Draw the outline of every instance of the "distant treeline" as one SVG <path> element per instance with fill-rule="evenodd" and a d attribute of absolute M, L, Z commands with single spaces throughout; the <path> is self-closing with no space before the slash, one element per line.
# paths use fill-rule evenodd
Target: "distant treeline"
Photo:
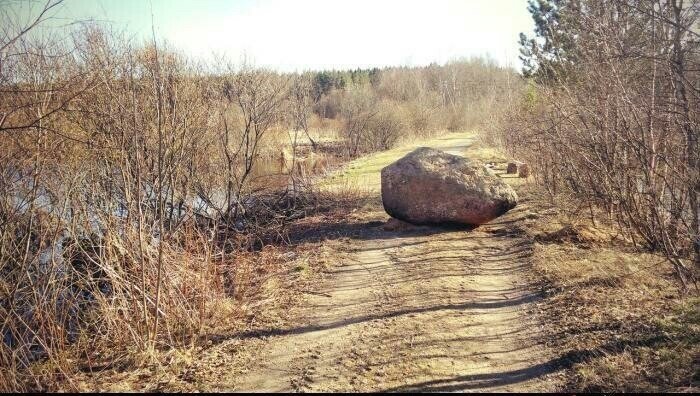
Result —
<path fill-rule="evenodd" d="M 447 130 L 451 131 L 477 128 L 500 111 L 502 106 L 522 87 L 522 78 L 512 69 L 500 66 L 491 60 L 478 58 L 450 62 L 444 65 L 432 64 L 427 66 L 360 69 L 345 71 L 325 71 L 301 74 L 308 79 L 313 113 L 320 118 L 329 118 L 341 121 L 343 135 L 346 139 L 350 156 L 365 152 L 390 148 L 400 139 L 428 135 Z"/>

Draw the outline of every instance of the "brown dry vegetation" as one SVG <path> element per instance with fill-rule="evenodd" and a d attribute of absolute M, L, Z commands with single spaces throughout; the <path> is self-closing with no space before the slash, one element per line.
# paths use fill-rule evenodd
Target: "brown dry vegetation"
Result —
<path fill-rule="evenodd" d="M 484 226 L 485 231 L 496 235 L 524 233 L 532 244 L 532 275 L 541 288 L 544 298 L 537 303 L 536 318 L 543 326 L 545 343 L 555 356 L 552 370 L 563 370 L 564 378 L 558 389 L 572 391 L 607 392 L 694 392 L 699 385 L 700 349 L 700 300 L 695 292 L 683 289 L 673 265 L 662 252 L 640 251 L 629 236 L 620 230 L 614 222 L 605 221 L 605 214 L 594 208 L 597 221 L 592 223 L 587 206 L 576 205 L 569 194 L 553 195 L 533 177 L 524 182 L 516 183 L 520 199 L 517 211 L 524 211 L 517 221 L 502 229 Z M 495 161 L 497 169 L 505 170 L 505 154 L 486 143 L 494 137 L 485 132 L 468 152 L 489 161 Z M 510 183 L 519 179 L 502 175 Z"/>
<path fill-rule="evenodd" d="M 528 55 L 537 66 L 527 80 L 487 60 L 476 59 L 422 67 L 286 74 L 231 63 L 201 64 L 154 38 L 143 45 L 93 23 L 72 26 L 58 34 L 34 34 L 61 2 L 50 0 L 26 25 L 18 24 L 9 5 L 0 2 L 0 380 L 0 390 L 197 390 L 206 388 L 239 357 L 238 367 L 253 363 L 264 338 L 243 343 L 228 335 L 282 329 L 337 258 L 344 242 L 322 243 L 331 234 L 365 233 L 379 225 L 375 194 L 352 178 L 328 188 L 321 176 L 364 154 L 381 151 L 380 155 L 350 163 L 347 174 L 361 176 L 403 151 L 395 145 L 482 126 L 488 132 L 469 148 L 485 162 L 503 163 L 512 156 L 528 162 L 535 177 L 519 181 L 526 214 L 515 224 L 481 230 L 501 242 L 513 229 L 532 246 L 531 262 L 546 294 L 534 319 L 543 322 L 549 348 L 559 354 L 570 391 L 694 391 L 698 386 L 700 311 L 695 285 L 700 256 L 698 230 L 698 78 L 697 2 L 668 1 L 538 2 L 556 5 L 562 28 L 546 38 L 558 52 Z"/>
<path fill-rule="evenodd" d="M 287 299 L 284 285 L 294 261 L 276 253 L 291 241 L 290 222 L 347 202 L 355 195 L 344 191 L 341 201 L 317 191 L 312 182 L 316 176 L 361 153 L 389 148 L 402 139 L 473 125 L 481 115 L 463 118 L 465 105 L 484 107 L 495 102 L 513 72 L 482 60 L 419 68 L 285 74 L 224 62 L 205 64 L 189 58 L 156 38 L 142 44 L 96 23 L 79 23 L 62 28 L 45 26 L 62 1 L 33 2 L 31 20 L 18 19 L 14 3 L 1 3 L 0 70 L 0 288 L 0 386 L 5 390 L 73 389 L 79 373 L 117 366 L 124 368 L 160 363 L 173 350 L 197 343 L 214 328 L 246 326 L 250 305 Z M 423 118 L 409 121 L 405 118 L 416 113 Z"/>
<path fill-rule="evenodd" d="M 599 392 L 694 392 L 699 385 L 700 361 L 700 300 L 695 292 L 683 289 L 673 265 L 662 252 L 640 251 L 630 238 L 595 208 L 596 222 L 592 222 L 587 207 L 575 204 L 568 194 L 553 195 L 533 177 L 524 183 L 518 183 L 519 207 L 525 213 L 503 230 L 494 229 L 495 234 L 524 233 L 533 244 L 531 260 L 534 280 L 540 285 L 544 298 L 537 303 L 536 318 L 543 326 L 545 344 L 557 357 L 553 366 L 563 370 L 564 378 L 559 386 L 559 390 Z M 505 154 L 486 143 L 494 137 L 485 132 L 469 152 L 496 163 L 498 168 L 505 169 Z M 505 179 L 512 183 L 514 176 Z"/>
<path fill-rule="evenodd" d="M 542 311 L 550 322 L 551 346 L 571 353 L 570 361 L 574 363 L 567 387 L 574 390 L 608 391 L 692 391 L 697 389 L 699 368 L 697 276 L 700 270 L 700 171 L 698 137 L 698 66 L 700 62 L 697 30 L 700 7 L 696 1 L 545 1 L 531 2 L 530 9 L 537 25 L 536 40 L 521 36 L 524 72 L 531 78 L 520 102 L 488 138 L 498 140 L 510 154 L 531 163 L 542 201 L 554 209 L 532 233 L 537 242 L 535 268 L 544 278 L 550 296 Z"/>
<path fill-rule="evenodd" d="M 698 85 L 700 54 L 697 28 L 700 15 L 700 5 L 695 1 L 678 0 L 631 2 L 624 0 L 578 1 L 534 1 L 531 9 L 538 25 L 537 40 L 522 38 L 523 56 L 530 67 L 525 70 L 532 77 L 519 105 L 507 117 L 500 134 L 501 140 L 510 153 L 528 160 L 538 180 L 551 195 L 563 194 L 587 209 L 593 225 L 602 216 L 642 250 L 663 252 L 673 265 L 682 284 L 698 291 L 695 274 L 700 268 L 700 145 L 698 135 L 700 92 Z"/>
<path fill-rule="evenodd" d="M 698 2 L 677 0 L 636 2 L 612 0 L 608 1 L 542 1 L 530 3 L 537 26 L 537 41 L 521 37 L 526 73 L 532 78 L 519 103 L 490 138 L 498 138 L 509 153 L 531 163 L 540 193 L 536 195 L 553 210 L 531 231 L 536 242 L 535 269 L 544 277 L 549 297 L 541 310 L 550 323 L 550 345 L 571 354 L 572 369 L 567 387 L 572 390 L 605 391 L 696 391 L 700 361 L 697 275 L 700 270 L 700 243 L 699 212 L 700 176 L 698 136 L 698 67 L 700 63 L 697 30 L 700 9 Z"/>
<path fill-rule="evenodd" d="M 597 223 L 594 227 L 587 216 L 580 216 L 580 208 L 553 202 L 542 188 L 534 185 L 528 188 L 533 210 L 538 212 L 537 220 L 529 222 L 525 229 L 534 241 L 533 268 L 541 280 L 546 299 L 538 306 L 538 313 L 546 325 L 547 345 L 561 354 L 566 368 L 566 379 L 563 389 L 598 392 L 648 392 L 691 391 L 698 388 L 698 358 L 700 354 L 700 316 L 700 300 L 692 294 L 684 294 L 672 266 L 663 254 L 639 252 L 629 239 L 625 238 L 613 224 Z"/>

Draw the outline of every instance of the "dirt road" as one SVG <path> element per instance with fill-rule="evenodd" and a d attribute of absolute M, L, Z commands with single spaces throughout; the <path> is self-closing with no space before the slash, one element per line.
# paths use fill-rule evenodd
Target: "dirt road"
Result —
<path fill-rule="evenodd" d="M 556 382 L 551 374 L 550 355 L 542 343 L 540 327 L 531 312 L 539 297 L 528 274 L 532 244 L 518 227 L 518 220 L 529 215 L 526 202 L 492 223 L 470 231 L 424 227 L 401 231 L 385 231 L 380 222 L 366 219 L 388 219 L 378 203 L 356 220 L 348 219 L 344 236 L 328 242 L 336 252 L 337 261 L 307 296 L 306 301 L 293 312 L 294 325 L 256 336 L 254 351 L 247 371 L 223 380 L 218 389 L 246 391 L 552 391 Z M 434 142 L 432 146 L 455 153 L 467 152 L 473 139 L 465 134 Z M 399 150 L 362 167 L 366 177 L 376 181 L 378 170 L 404 152 Z"/>

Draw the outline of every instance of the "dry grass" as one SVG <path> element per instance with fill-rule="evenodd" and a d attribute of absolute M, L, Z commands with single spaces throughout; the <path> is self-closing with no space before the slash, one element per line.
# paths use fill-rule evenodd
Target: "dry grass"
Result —
<path fill-rule="evenodd" d="M 209 302 L 206 311 L 206 326 L 202 329 L 198 341 L 185 345 L 146 352 L 130 351 L 124 355 L 129 359 L 102 367 L 87 368 L 74 374 L 69 381 L 57 381 L 54 390 L 85 391 L 197 391 L 207 384 L 216 384 L 217 379 L 211 377 L 211 369 L 223 364 L 244 365 L 245 350 L 238 351 L 233 347 L 238 345 L 235 334 L 244 331 L 257 331 L 284 326 L 288 321 L 291 307 L 295 307 L 302 296 L 301 292 L 328 263 L 328 255 L 326 251 L 310 244 L 301 244 L 293 247 L 269 246 L 258 252 L 253 252 L 239 255 L 234 265 L 220 264 L 230 272 L 223 277 L 230 281 L 231 292 Z M 34 367 L 35 372 L 52 372 L 54 368 L 47 362 Z M 224 344 L 231 349 L 230 354 L 221 353 L 219 346 Z"/>
<path fill-rule="evenodd" d="M 551 324 L 551 346 L 557 350 L 574 352 L 574 356 L 583 360 L 573 366 L 568 385 L 570 389 L 589 391 L 673 391 L 697 386 L 697 357 L 700 352 L 700 344 L 697 335 L 700 328 L 698 299 L 681 295 L 673 278 L 672 268 L 660 257 L 648 254 L 622 252 L 613 248 L 593 248 L 585 249 L 565 244 L 538 245 L 535 250 L 535 267 L 549 281 L 551 297 L 544 308 L 544 312 Z"/>
<path fill-rule="evenodd" d="M 566 389 L 572 391 L 619 392 L 697 391 L 700 381 L 700 298 L 695 294 L 683 294 L 672 267 L 663 255 L 641 252 L 599 213 L 595 212 L 597 223 L 591 224 L 588 208 L 575 205 L 571 197 L 560 196 L 550 200 L 539 185 L 509 176 L 506 181 L 517 187 L 520 200 L 518 209 L 524 212 L 515 226 L 526 232 L 535 241 L 532 262 L 535 274 L 540 278 L 547 297 L 538 305 L 538 314 L 546 325 L 548 346 L 558 355 L 568 360 L 565 371 Z M 466 152 L 484 161 L 491 155 L 497 163 L 504 159 L 500 152 L 492 149 L 481 139 Z"/>
<path fill-rule="evenodd" d="M 144 351 L 138 345 L 128 350 L 120 350 L 120 355 L 104 356 L 103 363 L 90 365 L 80 356 L 69 356 L 63 363 L 78 368 L 65 378 L 58 378 L 59 369 L 50 360 L 33 366 L 34 376 L 43 384 L 51 384 L 51 388 L 42 389 L 57 391 L 196 391 L 216 385 L 218 379 L 214 377 L 215 368 L 226 364 L 232 372 L 244 372 L 255 355 L 256 341 L 243 343 L 236 336 L 242 332 L 253 332 L 286 327 L 293 311 L 304 297 L 304 291 L 309 290 L 332 261 L 331 247 L 319 242 L 334 232 L 342 233 L 349 231 L 343 227 L 349 218 L 362 215 L 362 209 L 370 201 L 368 193 L 354 185 L 345 185 L 326 191 L 314 191 L 316 199 L 307 216 L 292 223 L 288 231 L 289 239 L 281 244 L 267 245 L 258 251 L 240 251 L 229 257 L 215 259 L 208 280 L 207 288 L 213 294 L 207 297 L 198 337 L 182 342 Z M 196 267 L 198 256 L 180 252 L 180 264 L 185 267 Z M 196 309 L 190 309 L 192 315 L 197 315 Z"/>
<path fill-rule="evenodd" d="M 575 221 L 558 211 L 551 209 L 536 221 L 528 224 L 527 230 L 536 240 L 533 258 L 534 269 L 543 279 L 548 298 L 540 305 L 540 313 L 548 324 L 548 344 L 556 353 L 570 357 L 571 369 L 567 371 L 567 389 L 574 391 L 621 392 L 687 391 L 697 389 L 700 348 L 700 298 L 682 294 L 670 264 L 660 255 L 636 251 L 628 242 L 619 238 L 611 229 L 601 225 L 594 227 L 584 221 Z"/>

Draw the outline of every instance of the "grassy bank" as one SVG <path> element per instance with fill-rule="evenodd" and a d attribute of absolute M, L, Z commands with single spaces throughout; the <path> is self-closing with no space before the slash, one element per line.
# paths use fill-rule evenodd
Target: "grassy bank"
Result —
<path fill-rule="evenodd" d="M 697 390 L 700 378 L 700 300 L 695 293 L 684 294 L 669 262 L 660 254 L 640 252 L 611 228 L 600 223 L 593 227 L 585 216 L 567 211 L 567 204 L 547 200 L 537 186 L 530 184 L 520 189 L 521 200 L 525 198 L 534 218 L 521 225 L 535 242 L 532 265 L 536 275 L 540 278 L 545 296 L 538 309 L 546 330 L 548 346 L 562 358 L 557 362 L 564 370 L 566 390 L 593 392 L 684 392 Z"/>

